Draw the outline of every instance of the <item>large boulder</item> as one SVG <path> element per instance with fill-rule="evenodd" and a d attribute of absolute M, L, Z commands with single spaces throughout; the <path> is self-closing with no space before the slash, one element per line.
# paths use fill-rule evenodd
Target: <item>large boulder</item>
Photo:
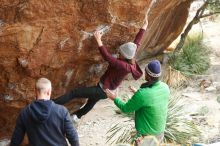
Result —
<path fill-rule="evenodd" d="M 189 0 L 89 0 L 0 0 L 0 139 L 6 137 L 10 137 L 15 124 L 15 120 L 20 110 L 35 98 L 35 82 L 38 77 L 47 77 L 52 81 L 53 87 L 53 97 L 56 97 L 66 92 L 72 88 L 83 86 L 95 85 L 106 68 L 106 64 L 103 60 L 97 48 L 97 44 L 91 34 L 94 30 L 102 28 L 108 28 L 103 40 L 104 44 L 108 47 L 110 52 L 115 53 L 119 45 L 125 42 L 133 40 L 135 35 L 142 24 L 147 13 L 149 20 L 149 26 L 142 42 L 141 50 L 138 55 L 139 60 L 148 55 L 154 55 L 165 49 L 181 32 L 186 22 L 191 1 Z M 78 105 L 83 103 L 79 100 Z"/>

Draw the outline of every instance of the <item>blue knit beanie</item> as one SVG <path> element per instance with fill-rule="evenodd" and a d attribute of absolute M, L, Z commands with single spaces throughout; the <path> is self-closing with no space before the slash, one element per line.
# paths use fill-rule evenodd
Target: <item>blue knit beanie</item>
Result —
<path fill-rule="evenodd" d="M 148 74 L 149 75 L 152 77 L 160 77 L 161 75 L 161 65 L 159 61 L 158 60 L 154 60 L 149 63 L 147 65 L 145 69 L 145 70 Z"/>

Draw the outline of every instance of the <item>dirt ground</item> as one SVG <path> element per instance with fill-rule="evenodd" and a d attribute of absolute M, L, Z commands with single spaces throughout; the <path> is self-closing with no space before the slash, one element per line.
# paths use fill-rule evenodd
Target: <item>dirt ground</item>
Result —
<path fill-rule="evenodd" d="M 217 98 L 220 94 L 220 53 L 220 17 L 219 17 L 214 21 L 210 21 L 210 19 L 205 19 L 207 20 L 202 21 L 202 26 L 204 34 L 204 43 L 208 46 L 211 51 L 210 60 L 211 58 L 211 66 L 209 70 L 204 74 L 206 75 L 199 76 L 195 76 L 195 79 L 193 83 L 191 83 L 189 87 L 183 90 L 183 95 L 187 95 L 186 98 L 189 101 L 190 105 L 189 105 L 191 112 L 198 113 L 204 115 L 198 120 L 200 120 L 200 124 L 199 124 L 203 132 L 203 136 L 204 136 L 206 140 L 204 141 L 207 143 L 211 143 L 216 141 L 220 141 L 220 103 L 217 102 Z M 211 82 L 211 85 L 205 89 L 201 89 L 199 86 L 202 80 L 207 80 L 205 81 Z M 202 31 L 200 25 L 197 25 L 191 33 L 196 33 L 194 32 Z"/>

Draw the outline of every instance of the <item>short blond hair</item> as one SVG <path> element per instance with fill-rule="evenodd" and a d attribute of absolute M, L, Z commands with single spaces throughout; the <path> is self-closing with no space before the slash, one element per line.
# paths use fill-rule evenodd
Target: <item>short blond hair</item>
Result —
<path fill-rule="evenodd" d="M 52 89 L 51 81 L 49 79 L 45 78 L 39 78 L 36 83 L 36 88 L 39 93 L 42 93 L 47 92 L 47 91 Z"/>

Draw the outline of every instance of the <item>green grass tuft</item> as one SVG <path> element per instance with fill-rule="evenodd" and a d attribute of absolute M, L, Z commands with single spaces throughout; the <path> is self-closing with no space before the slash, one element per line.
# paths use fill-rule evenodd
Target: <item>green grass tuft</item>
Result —
<path fill-rule="evenodd" d="M 187 39 L 183 47 L 181 52 L 179 53 L 174 62 L 171 58 L 169 61 L 169 64 L 175 69 L 180 71 L 186 74 L 200 74 L 206 71 L 210 66 L 210 59 L 209 57 L 210 51 L 209 51 L 207 46 L 202 42 L 203 40 L 203 38 L 201 34 L 197 34 L 195 35 L 187 38 Z M 172 58 L 172 57 L 173 56 L 169 57 Z"/>

